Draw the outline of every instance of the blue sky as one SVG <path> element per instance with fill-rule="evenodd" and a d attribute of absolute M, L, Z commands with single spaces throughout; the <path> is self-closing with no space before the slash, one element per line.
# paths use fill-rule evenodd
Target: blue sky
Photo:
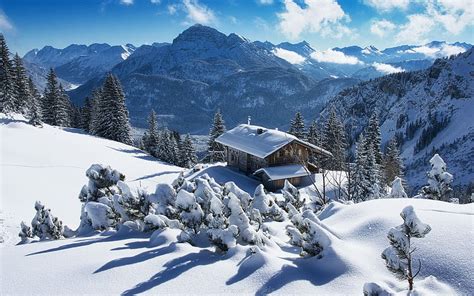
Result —
<path fill-rule="evenodd" d="M 6 36 L 11 49 L 22 54 L 33 48 L 40 48 L 46 45 L 62 48 L 72 43 L 85 44 L 104 42 L 111 44 L 121 44 L 130 43 L 137 45 L 155 42 L 170 42 L 178 34 L 192 24 L 199 23 L 211 26 L 225 33 L 235 32 L 252 40 L 270 41 L 276 43 L 284 41 L 297 42 L 306 40 L 315 48 L 321 50 L 338 46 L 358 45 L 362 46 L 373 45 L 382 48 L 403 44 L 421 44 L 434 40 L 458 41 L 474 43 L 474 8 L 471 0 L 244 0 L 106 0 L 0 0 L 0 29 Z"/>

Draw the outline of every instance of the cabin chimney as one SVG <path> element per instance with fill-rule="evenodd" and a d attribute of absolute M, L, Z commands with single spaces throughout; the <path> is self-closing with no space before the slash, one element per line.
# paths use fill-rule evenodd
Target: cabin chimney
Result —
<path fill-rule="evenodd" d="M 251 123 L 251 116 L 248 116 L 248 119 L 247 124 L 250 125 Z"/>

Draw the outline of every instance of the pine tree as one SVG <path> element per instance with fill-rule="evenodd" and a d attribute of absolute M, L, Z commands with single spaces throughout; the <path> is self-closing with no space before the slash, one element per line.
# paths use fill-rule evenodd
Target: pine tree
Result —
<path fill-rule="evenodd" d="M 384 183 L 388 186 L 397 177 L 403 178 L 403 163 L 400 157 L 400 153 L 399 151 L 397 142 L 395 138 L 392 138 L 387 146 L 386 151 L 384 158 L 383 171 L 384 169 Z"/>
<path fill-rule="evenodd" d="M 344 170 L 346 160 L 346 156 L 347 142 L 344 127 L 342 123 L 336 114 L 335 110 L 331 109 L 328 120 L 326 122 L 324 130 L 323 139 L 323 148 L 329 151 L 333 154 L 333 157 L 327 159 L 326 168 L 334 170 Z"/>
<path fill-rule="evenodd" d="M 404 222 L 403 224 L 391 229 L 388 234 L 388 238 L 391 246 L 384 250 L 381 257 L 385 260 L 388 269 L 402 279 L 406 279 L 409 284 L 409 290 L 413 291 L 414 279 L 421 268 L 421 261 L 419 261 L 418 271 L 413 274 L 413 263 L 412 254 L 417 249 L 412 247 L 411 240 L 413 238 L 422 238 L 431 231 L 431 226 L 421 222 L 417 216 L 412 206 L 406 206 L 400 214 Z"/>
<path fill-rule="evenodd" d="M 70 107 L 69 100 L 62 86 L 58 84 L 57 78 L 55 73 L 53 69 L 51 69 L 47 77 L 47 83 L 46 88 L 44 94 L 42 115 L 43 113 L 43 121 L 48 124 L 58 126 L 70 126 Z"/>
<path fill-rule="evenodd" d="M 195 149 L 191 138 L 189 134 L 187 134 L 184 139 L 180 151 L 180 165 L 184 167 L 189 168 L 193 167 L 197 162 L 197 158 Z"/>
<path fill-rule="evenodd" d="M 428 178 L 428 185 L 421 188 L 421 194 L 423 198 L 438 200 L 446 201 L 450 201 L 450 196 L 452 192 L 451 184 L 453 180 L 453 175 L 448 172 L 447 171 L 446 163 L 444 161 L 437 153 L 430 159 L 431 169 L 427 174 Z"/>
<path fill-rule="evenodd" d="M 15 111 L 27 115 L 28 113 L 29 104 L 31 101 L 31 95 L 28 83 L 27 75 L 21 59 L 18 54 L 15 54 L 13 62 L 13 72 L 15 89 L 16 89 L 15 93 L 16 97 L 15 102 Z"/>
<path fill-rule="evenodd" d="M 310 143 L 317 146 L 320 146 L 321 144 L 320 134 L 317 123 L 314 119 L 308 129 L 308 132 L 306 140 Z"/>
<path fill-rule="evenodd" d="M 89 125 L 88 129 L 90 134 L 95 135 L 97 135 L 97 129 L 98 119 L 100 115 L 99 112 L 99 103 L 102 96 L 102 88 L 99 88 L 94 90 L 93 89 L 92 94 L 90 100 L 90 107 L 91 105 L 90 114 Z"/>
<path fill-rule="evenodd" d="M 14 81 L 14 76 L 10 59 L 10 53 L 4 37 L 0 32 L 0 112 L 7 113 L 15 112 L 15 105 L 16 97 Z"/>
<path fill-rule="evenodd" d="M 31 95 L 30 97 L 29 108 L 29 123 L 35 126 L 42 126 L 41 119 L 40 109 L 40 105 L 41 97 L 32 80 L 30 76 L 28 81 L 29 91 Z"/>
<path fill-rule="evenodd" d="M 125 97 L 118 79 L 110 73 L 105 80 L 101 94 L 99 98 L 96 113 L 97 113 L 94 117 L 94 134 L 98 136 L 127 144 L 132 144 L 131 129 L 128 111 L 125 104 Z"/>
<path fill-rule="evenodd" d="M 369 143 L 371 143 L 375 158 L 377 164 L 381 166 L 382 164 L 383 166 L 383 159 L 381 149 L 381 135 L 377 112 L 373 114 L 369 120 L 369 122 L 368 126 L 366 130 L 366 136 Z"/>
<path fill-rule="evenodd" d="M 304 139 L 306 135 L 305 128 L 304 120 L 302 115 L 299 111 L 295 114 L 295 118 L 291 120 L 290 129 L 289 128 L 289 133 L 297 137 L 297 138 Z"/>
<path fill-rule="evenodd" d="M 209 136 L 208 147 L 208 152 L 210 156 L 210 161 L 213 162 L 225 161 L 224 151 L 224 147 L 220 144 L 215 141 L 218 137 L 224 133 L 226 129 L 224 123 L 222 115 L 219 109 L 218 109 L 214 117 L 213 124 L 210 130 Z"/>
<path fill-rule="evenodd" d="M 352 184 L 349 194 L 355 202 L 365 201 L 368 191 L 366 187 L 366 165 L 367 159 L 366 140 L 363 134 L 360 134 L 358 140 L 356 144 L 356 160 L 354 166 L 353 171 L 351 175 L 352 179 L 350 183 Z"/>
<path fill-rule="evenodd" d="M 143 143 L 145 151 L 147 151 L 151 155 L 156 156 L 156 152 L 158 145 L 159 139 L 157 122 L 156 118 L 156 114 L 154 110 L 152 110 L 149 116 L 148 121 L 149 128 L 146 134 L 147 135 L 143 137 Z"/>
<path fill-rule="evenodd" d="M 80 124 L 82 129 L 87 132 L 90 133 L 90 127 L 92 111 L 92 100 L 88 97 L 86 97 L 83 107 L 81 109 L 81 120 Z"/>

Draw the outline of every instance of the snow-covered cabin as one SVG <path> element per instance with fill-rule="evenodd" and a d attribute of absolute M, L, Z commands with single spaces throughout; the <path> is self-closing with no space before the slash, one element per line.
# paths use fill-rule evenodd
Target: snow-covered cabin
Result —
<path fill-rule="evenodd" d="M 272 190 L 276 190 L 282 188 L 286 179 L 296 186 L 301 185 L 313 173 L 317 171 L 316 166 L 310 162 L 310 155 L 314 153 L 331 157 L 331 153 L 321 148 L 287 133 L 274 129 L 270 129 L 259 126 L 245 124 L 241 124 L 218 137 L 216 141 L 225 147 L 228 166 L 234 167 L 247 174 L 251 174 L 261 178 L 262 182 L 267 189 Z"/>

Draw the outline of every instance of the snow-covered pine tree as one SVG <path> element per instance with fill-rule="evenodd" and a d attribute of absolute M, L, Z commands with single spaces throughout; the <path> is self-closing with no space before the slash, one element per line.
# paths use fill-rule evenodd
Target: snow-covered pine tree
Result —
<path fill-rule="evenodd" d="M 304 120 L 302 114 L 298 111 L 295 115 L 294 119 L 291 120 L 290 126 L 289 133 L 295 136 L 300 139 L 305 139 L 306 135 Z"/>
<path fill-rule="evenodd" d="M 406 198 L 408 197 L 405 191 L 403 186 L 402 179 L 398 177 L 395 177 L 394 181 L 392 183 L 392 187 L 389 196 L 391 198 Z"/>
<path fill-rule="evenodd" d="M 427 174 L 428 178 L 428 185 L 421 188 L 421 194 L 423 198 L 438 200 L 446 201 L 450 201 L 450 196 L 452 191 L 451 184 L 453 180 L 453 175 L 447 172 L 447 168 L 446 164 L 442 158 L 437 154 L 436 154 L 430 159 L 431 169 Z"/>
<path fill-rule="evenodd" d="M 3 34 L 0 33 L 0 112 L 7 113 L 15 112 L 15 105 L 16 97 L 14 80 L 14 76 L 12 68 L 12 64 L 10 60 L 10 53 Z"/>
<path fill-rule="evenodd" d="M 22 60 L 18 54 L 15 54 L 13 61 L 13 66 L 12 68 L 13 72 L 15 89 L 16 89 L 15 93 L 16 97 L 15 102 L 15 111 L 26 115 L 28 114 L 29 104 L 31 101 L 31 95 L 28 83 L 28 79 L 25 68 L 24 68 Z"/>
<path fill-rule="evenodd" d="M 94 134 L 101 137 L 127 144 L 132 144 L 131 129 L 129 121 L 129 114 L 125 102 L 125 97 L 119 81 L 113 74 L 109 74 L 106 78 L 99 99 L 97 109 L 97 116 L 94 116 Z"/>
<path fill-rule="evenodd" d="M 197 162 L 197 158 L 195 149 L 191 138 L 189 134 L 187 134 L 184 139 L 180 151 L 180 165 L 184 167 L 189 168 L 193 167 Z"/>
<path fill-rule="evenodd" d="M 403 178 L 403 162 L 400 157 L 400 152 L 398 148 L 398 145 L 395 138 L 392 138 L 389 142 L 383 160 L 384 182 L 387 186 L 397 177 Z"/>
<path fill-rule="evenodd" d="M 366 165 L 367 159 L 366 140 L 363 134 L 361 133 L 356 144 L 356 158 L 353 171 L 351 175 L 352 178 L 351 183 L 352 184 L 351 189 L 349 193 L 352 199 L 356 202 L 360 202 L 366 200 L 367 195 L 366 180 Z"/>
<path fill-rule="evenodd" d="M 62 84 L 59 84 L 59 92 L 60 94 L 58 103 L 56 111 L 57 125 L 67 127 L 73 126 L 72 125 L 73 108 L 71 103 L 69 97 L 63 87 Z"/>
<path fill-rule="evenodd" d="M 417 216 L 412 206 L 406 206 L 400 214 L 404 222 L 403 224 L 391 229 L 388 233 L 388 238 L 391 246 L 384 250 L 381 257 L 385 260 L 387 268 L 398 276 L 399 278 L 408 280 L 409 286 L 409 291 L 413 290 L 414 279 L 418 274 L 421 268 L 421 262 L 419 260 L 418 271 L 414 273 L 413 270 L 413 262 L 412 254 L 415 250 L 412 245 L 411 238 L 422 238 L 431 231 L 431 226 L 421 222 Z"/>
<path fill-rule="evenodd" d="M 381 135 L 379 122 L 378 117 L 378 113 L 374 112 L 369 120 L 369 121 L 368 125 L 366 129 L 366 136 L 368 143 L 371 143 L 373 152 L 374 154 L 377 165 L 382 166 L 383 164 L 383 157 L 381 149 Z"/>
<path fill-rule="evenodd" d="M 61 85 L 58 84 L 57 78 L 55 73 L 52 67 L 47 77 L 47 83 L 44 94 L 43 103 L 43 108 L 42 113 L 44 122 L 51 125 L 62 126 L 69 126 L 70 122 L 70 109 L 69 104 L 65 96 L 65 92 Z"/>
<path fill-rule="evenodd" d="M 88 129 L 90 134 L 95 135 L 98 127 L 99 109 L 99 103 L 101 99 L 102 95 L 102 88 L 98 88 L 93 90 L 91 95 L 90 102 L 91 105 L 90 114 L 89 128 Z"/>
<path fill-rule="evenodd" d="M 146 151 L 151 155 L 155 156 L 156 158 L 156 152 L 158 145 L 159 139 L 157 122 L 155 110 L 151 110 L 148 120 L 148 130 L 146 134 L 147 135 L 143 137 L 143 143 L 145 150 Z"/>
<path fill-rule="evenodd" d="M 35 126 L 41 126 L 42 124 L 41 120 L 40 107 L 41 96 L 35 86 L 31 77 L 29 77 L 28 82 L 29 91 L 31 95 L 30 97 L 29 108 L 29 123 Z"/>
<path fill-rule="evenodd" d="M 215 141 L 219 136 L 223 134 L 226 130 L 223 118 L 220 109 L 218 109 L 214 116 L 213 123 L 209 135 L 208 148 L 209 158 L 210 162 L 214 162 L 225 161 L 224 148 L 223 146 Z"/>
<path fill-rule="evenodd" d="M 89 133 L 90 133 L 90 126 L 92 111 L 92 101 L 90 97 L 86 97 L 84 103 L 83 107 L 80 109 L 81 115 L 81 128 L 85 131 Z"/>
<path fill-rule="evenodd" d="M 326 160 L 325 163 L 325 168 L 335 170 L 344 170 L 346 160 L 346 156 L 347 142 L 344 127 L 341 121 L 338 117 L 334 109 L 331 109 L 329 116 L 325 124 L 324 132 L 323 137 L 323 148 L 329 151 L 333 154 L 333 157 Z"/>
<path fill-rule="evenodd" d="M 314 120 L 310 123 L 312 124 L 309 126 L 306 140 L 310 143 L 314 145 L 319 146 L 321 145 L 319 129 L 317 124 L 316 120 Z"/>
<path fill-rule="evenodd" d="M 40 201 L 36 201 L 35 206 L 36 214 L 31 223 L 32 227 L 32 232 L 33 236 L 37 236 L 40 240 L 53 239 L 58 239 L 63 238 L 63 234 L 64 230 L 62 223 L 62 221 L 52 215 L 50 209 L 46 209 Z"/>

